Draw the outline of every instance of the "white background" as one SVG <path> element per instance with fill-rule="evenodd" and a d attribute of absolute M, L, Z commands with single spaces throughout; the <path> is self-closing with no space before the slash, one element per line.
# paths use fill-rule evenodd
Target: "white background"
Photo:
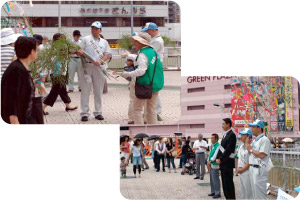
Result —
<path fill-rule="evenodd" d="M 186 76 L 191 75 L 207 76 L 212 75 L 282 75 L 292 75 L 299 80 L 300 76 L 299 70 L 300 40 L 300 1 L 286 0 L 278 1 L 254 0 L 248 1 L 234 0 L 212 0 L 190 1 L 177 0 L 181 7 L 182 25 L 182 75 Z M 81 125 L 33 126 L 13 126 L 5 125 L 1 120 L 0 135 L 0 199 L 28 199 L 32 200 L 51 199 L 123 199 L 119 191 L 119 125 L 93 125 L 85 126 Z"/>

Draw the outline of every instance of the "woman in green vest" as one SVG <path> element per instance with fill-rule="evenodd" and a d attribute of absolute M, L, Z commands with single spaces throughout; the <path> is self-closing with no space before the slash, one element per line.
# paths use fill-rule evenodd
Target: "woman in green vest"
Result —
<path fill-rule="evenodd" d="M 131 41 L 134 45 L 139 51 L 137 56 L 135 60 L 136 66 L 134 71 L 128 72 L 122 72 L 121 76 L 125 78 L 131 77 L 132 78 L 136 78 L 137 83 L 141 85 L 150 85 L 153 80 L 152 90 L 153 94 L 151 99 L 140 99 L 135 96 L 134 103 L 134 124 L 144 124 L 143 113 L 144 107 L 146 110 L 146 114 L 145 118 L 148 124 L 156 124 L 157 122 L 156 106 L 156 102 L 159 91 L 163 88 L 164 84 L 164 80 L 163 67 L 161 60 L 159 56 L 153 49 L 151 45 L 150 46 L 151 36 L 145 32 L 141 32 L 136 35 L 131 37 Z"/>

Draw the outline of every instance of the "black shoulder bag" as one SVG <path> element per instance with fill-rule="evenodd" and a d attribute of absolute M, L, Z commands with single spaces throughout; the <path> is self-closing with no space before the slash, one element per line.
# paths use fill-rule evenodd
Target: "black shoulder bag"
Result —
<path fill-rule="evenodd" d="M 135 94 L 138 99 L 151 99 L 152 97 L 153 92 L 152 91 L 153 82 L 156 69 L 157 59 L 157 54 L 155 51 L 155 58 L 156 56 L 154 71 L 151 83 L 149 84 L 151 85 L 142 85 L 138 83 L 138 78 L 136 78 L 135 89 Z"/>

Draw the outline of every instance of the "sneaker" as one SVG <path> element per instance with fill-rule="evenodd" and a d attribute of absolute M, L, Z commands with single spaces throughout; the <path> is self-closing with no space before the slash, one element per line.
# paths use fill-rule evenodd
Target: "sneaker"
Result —
<path fill-rule="evenodd" d="M 95 119 L 100 120 L 104 120 L 103 116 L 101 115 L 99 115 L 95 117 Z"/>
<path fill-rule="evenodd" d="M 204 177 L 201 177 L 200 180 L 204 180 Z"/>
<path fill-rule="evenodd" d="M 194 179 L 201 179 L 199 177 L 195 177 Z"/>
<path fill-rule="evenodd" d="M 215 193 L 210 193 L 212 194 L 208 194 L 208 196 L 215 196 Z"/>
<path fill-rule="evenodd" d="M 88 117 L 87 116 L 83 116 L 81 119 L 82 122 L 87 122 L 88 121 Z"/>

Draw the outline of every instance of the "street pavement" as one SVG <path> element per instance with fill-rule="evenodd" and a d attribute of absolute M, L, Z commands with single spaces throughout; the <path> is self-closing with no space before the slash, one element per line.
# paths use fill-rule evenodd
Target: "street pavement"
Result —
<path fill-rule="evenodd" d="M 64 104 L 59 97 L 53 107 L 47 107 L 46 111 L 49 112 L 49 115 L 45 116 L 45 123 L 48 124 L 119 124 L 123 125 L 127 124 L 128 120 L 129 91 L 128 86 L 128 81 L 121 77 L 120 77 L 116 79 L 107 79 L 108 83 L 108 93 L 104 94 L 102 99 L 103 105 L 102 104 L 104 120 L 100 121 L 95 119 L 92 113 L 94 109 L 94 99 L 93 94 L 91 91 L 90 100 L 90 116 L 88 122 L 81 122 L 80 111 L 80 93 L 76 85 L 74 92 L 68 94 L 72 101 L 70 106 L 78 106 L 78 110 L 66 112 Z M 165 87 L 160 93 L 162 105 L 162 116 L 163 120 L 157 124 L 176 124 L 179 119 L 181 111 L 180 102 L 180 87 L 181 75 L 180 71 L 164 71 L 165 79 Z M 48 93 L 51 89 L 51 87 L 46 87 Z M 77 82 L 77 77 L 75 77 L 75 81 Z"/>
<path fill-rule="evenodd" d="M 208 172 L 205 175 L 204 180 L 194 180 L 195 175 L 180 175 L 181 169 L 178 169 L 176 174 L 172 169 L 172 173 L 169 173 L 167 167 L 165 172 L 155 172 L 153 168 L 153 162 L 150 157 L 147 161 L 150 167 L 150 169 L 141 172 L 141 178 L 133 178 L 134 174 L 133 175 L 132 164 L 127 167 L 127 174 L 128 178 L 120 178 L 120 191 L 124 198 L 129 199 L 214 199 L 207 196 L 210 192 L 210 180 Z M 240 189 L 239 177 L 234 175 L 234 181 L 236 194 L 236 198 L 239 199 L 241 198 Z M 175 159 L 175 164 L 177 168 L 179 164 L 179 159 Z M 221 199 L 225 199 L 221 185 Z M 276 197 L 269 195 L 267 199 L 276 199 Z M 220 179 L 221 182 L 221 176 Z"/>

